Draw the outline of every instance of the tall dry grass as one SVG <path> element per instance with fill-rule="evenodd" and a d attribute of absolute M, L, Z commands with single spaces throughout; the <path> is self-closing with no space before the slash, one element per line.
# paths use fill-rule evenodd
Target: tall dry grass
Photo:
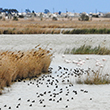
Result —
<path fill-rule="evenodd" d="M 110 55 L 110 49 L 109 49 L 105 47 L 101 47 L 100 45 L 93 48 L 91 48 L 93 47 L 89 45 L 85 46 L 87 45 L 82 45 L 82 46 L 78 48 L 68 49 L 65 50 L 64 54 L 91 54 L 104 55 Z"/>
<path fill-rule="evenodd" d="M 46 50 L 41 48 L 35 49 L 37 48 L 33 49 L 32 50 L 23 52 L 24 51 L 19 51 L 15 52 L 11 51 L 6 51 L 0 52 L 0 94 L 3 88 L 4 90 L 4 87 L 7 87 L 11 85 L 14 81 L 19 79 L 21 80 L 25 78 L 31 78 L 35 77 L 41 73 L 44 72 L 48 72 L 48 69 L 51 62 L 52 55 L 49 50 Z"/>
<path fill-rule="evenodd" d="M 9 20 L 5 20 L 5 21 L 0 20 L 0 34 L 60 34 L 60 30 L 62 28 L 73 28 L 76 30 L 70 31 L 63 31 L 64 34 L 72 34 L 76 33 L 77 34 L 82 34 L 80 33 L 85 34 L 83 33 L 88 34 L 99 34 L 97 33 L 104 34 L 110 34 L 110 19 L 108 18 L 93 18 L 92 21 L 79 21 L 78 18 L 72 18 L 72 20 L 59 18 L 59 20 L 55 21 L 49 20 L 51 19 L 43 20 L 42 21 L 38 18 L 25 19 L 20 19 L 20 17 L 18 21 Z M 59 30 L 56 30 L 57 27 Z"/>
<path fill-rule="evenodd" d="M 55 21 L 49 20 L 49 19 L 41 21 L 39 18 L 34 18 L 34 21 L 31 17 L 31 19 L 20 19 L 20 17 L 18 21 L 9 20 L 5 20 L 5 21 L 0 20 L 0 30 L 4 30 L 2 31 L 6 30 L 16 28 L 17 31 L 22 28 L 22 30 L 26 30 L 24 29 L 29 28 L 33 30 L 34 29 L 40 29 L 45 28 L 43 29 L 51 28 L 49 29 L 62 28 L 67 28 L 82 29 L 102 29 L 107 28 L 105 29 L 110 29 L 110 19 L 108 18 L 93 18 L 92 21 L 79 21 L 78 18 L 74 18 L 71 20 L 64 18 L 66 19 L 59 18 L 59 20 Z"/>
<path fill-rule="evenodd" d="M 78 84 L 86 84 L 93 85 L 93 84 L 97 85 L 106 84 L 110 84 L 110 75 L 108 74 L 103 74 L 102 69 L 102 68 L 97 69 L 99 70 L 91 70 L 91 69 L 86 71 L 86 75 L 84 79 L 81 78 L 81 77 L 75 82 Z"/>
<path fill-rule="evenodd" d="M 102 28 L 104 29 L 98 29 L 94 28 L 92 29 L 79 29 L 67 30 L 63 30 L 62 33 L 65 34 L 110 34 L 110 29 Z"/>
<path fill-rule="evenodd" d="M 37 28 L 33 29 L 35 28 L 20 28 L 22 29 L 15 28 L 11 28 L 13 29 L 9 28 L 7 29 L 0 29 L 0 34 L 60 34 L 60 30 L 50 29 Z"/>

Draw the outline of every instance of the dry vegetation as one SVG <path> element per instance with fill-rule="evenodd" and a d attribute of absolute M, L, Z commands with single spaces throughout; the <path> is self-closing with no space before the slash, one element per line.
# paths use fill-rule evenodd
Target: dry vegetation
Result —
<path fill-rule="evenodd" d="M 35 28 L 23 28 L 25 29 L 21 28 L 20 29 L 12 28 L 14 29 L 9 28 L 11 29 L 2 29 L 0 30 L 0 34 L 59 34 L 60 32 L 60 30 L 51 29 L 47 29 Z"/>
<path fill-rule="evenodd" d="M 48 69 L 51 62 L 51 57 L 52 55 L 49 50 L 45 50 L 40 48 L 36 49 L 37 47 L 36 45 L 36 48 L 29 51 L 24 51 L 26 52 L 20 51 L 14 52 L 10 51 L 6 51 L 0 52 L 0 93 L 2 93 L 2 89 L 4 89 L 4 87 L 7 87 L 11 85 L 12 83 L 13 82 L 19 79 L 21 80 L 26 78 L 30 78 L 37 77 L 37 75 L 41 74 L 43 72 L 48 72 Z"/>
<path fill-rule="evenodd" d="M 92 85 L 93 84 L 97 85 L 104 84 L 110 84 L 110 75 L 108 74 L 103 74 L 102 72 L 102 68 L 99 68 L 99 69 L 95 71 L 90 69 L 86 71 L 86 75 L 84 79 L 80 78 L 78 79 L 76 83 L 81 84 L 88 84 Z"/>
<path fill-rule="evenodd" d="M 108 18 L 93 18 L 92 21 L 78 21 L 78 18 L 72 18 L 71 20 L 66 18 L 62 19 L 61 17 L 58 21 L 53 21 L 50 19 L 43 19 L 42 21 L 38 18 L 33 19 L 31 18 L 29 19 L 19 19 L 18 21 L 8 20 L 2 21 L 4 20 L 0 20 L 0 33 L 3 34 L 10 32 L 8 33 L 13 34 L 23 34 L 27 33 L 28 34 L 30 33 L 35 34 L 39 33 L 40 34 L 46 34 L 50 33 L 53 34 L 51 33 L 55 34 L 53 33 L 59 34 L 60 32 L 59 30 L 55 30 L 55 28 L 67 28 L 84 29 L 102 29 L 107 28 L 105 29 L 110 29 L 110 19 Z"/>
<path fill-rule="evenodd" d="M 68 49 L 65 50 L 64 54 L 91 54 L 104 55 L 110 55 L 110 49 L 108 49 L 105 47 L 101 47 L 100 45 L 93 48 L 91 48 L 93 47 L 89 45 L 85 46 L 87 45 L 83 45 L 78 48 Z"/>

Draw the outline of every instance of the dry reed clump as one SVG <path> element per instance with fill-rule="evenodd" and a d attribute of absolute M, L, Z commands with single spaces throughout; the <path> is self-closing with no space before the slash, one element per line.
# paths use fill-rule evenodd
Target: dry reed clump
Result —
<path fill-rule="evenodd" d="M 87 45 L 82 45 L 81 47 L 77 48 L 73 48 L 72 50 L 70 49 L 66 49 L 64 53 L 67 54 L 91 54 L 104 55 L 110 55 L 110 50 L 109 49 L 105 47 L 101 47 L 100 45 L 93 48 L 89 45 L 85 46 Z"/>
<path fill-rule="evenodd" d="M 99 69 L 95 71 L 96 70 L 92 70 L 90 69 L 86 71 L 86 75 L 84 79 L 83 79 L 80 77 L 76 82 L 76 83 L 81 84 L 88 84 L 92 85 L 93 84 L 97 85 L 102 84 L 110 84 L 110 75 L 108 74 L 103 74 L 102 72 L 102 68 L 99 68 Z"/>
<path fill-rule="evenodd" d="M 18 79 L 23 80 L 21 79 L 27 78 L 31 78 L 35 77 L 41 73 L 44 72 L 48 72 L 48 69 L 51 62 L 51 57 L 52 55 L 49 50 L 45 50 L 41 48 L 37 49 L 33 49 L 29 51 L 22 52 L 22 51 L 15 52 L 9 51 L 0 52 L 0 91 L 6 87 L 10 86 L 12 83 L 13 82 Z"/>
<path fill-rule="evenodd" d="M 110 29 L 110 22 L 109 18 L 93 18 L 92 21 L 79 21 L 78 18 L 72 18 L 72 21 L 69 20 L 71 19 L 65 18 L 59 18 L 59 20 L 55 21 L 53 21 L 49 19 L 41 21 L 40 22 L 40 18 L 34 18 L 34 21 L 33 18 L 27 19 L 28 20 L 24 19 L 20 19 L 20 17 L 18 21 L 8 20 L 3 21 L 1 20 L 0 24 L 0 28 L 4 30 L 8 30 L 8 28 L 13 29 L 11 28 L 16 28 L 17 32 L 22 28 L 23 29 L 29 28 L 33 29 L 42 28 L 40 29 L 45 28 L 45 29 L 48 28 L 52 28 L 50 29 L 54 28 L 52 29 L 57 28 L 69 28 L 84 29 L 102 29 L 107 28 L 105 29 Z M 88 34 L 88 31 L 87 32 Z"/>

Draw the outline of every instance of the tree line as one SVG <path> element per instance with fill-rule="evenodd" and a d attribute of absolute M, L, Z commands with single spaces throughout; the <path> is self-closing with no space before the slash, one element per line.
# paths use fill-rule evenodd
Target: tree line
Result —
<path fill-rule="evenodd" d="M 18 13 L 18 10 L 16 9 L 4 9 L 0 8 L 0 12 L 4 12 L 9 14 L 12 13 Z"/>

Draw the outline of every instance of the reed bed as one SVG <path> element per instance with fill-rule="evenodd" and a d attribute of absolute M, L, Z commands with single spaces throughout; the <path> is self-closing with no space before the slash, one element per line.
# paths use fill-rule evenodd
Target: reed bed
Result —
<path fill-rule="evenodd" d="M 52 27 L 51 29 L 50 27 L 44 28 L 46 27 L 38 28 L 32 28 L 34 27 L 30 28 L 31 27 L 27 28 L 20 28 L 22 29 L 15 28 L 1 29 L 0 30 L 0 34 L 60 34 L 61 30 L 60 28 L 58 29 L 55 28 L 57 27 Z M 97 29 L 93 28 L 95 29 L 80 29 L 68 30 L 64 30 L 63 29 L 62 34 L 110 34 L 110 29 L 104 29 L 106 28 L 102 29 Z"/>
<path fill-rule="evenodd" d="M 68 49 L 66 49 L 64 53 L 67 54 L 91 54 L 104 55 L 110 55 L 110 50 L 104 47 L 99 46 L 92 48 L 92 47 L 88 45 L 89 46 L 84 45 L 78 48 Z"/>
<path fill-rule="evenodd" d="M 0 94 L 1 94 L 3 89 L 5 88 L 3 87 L 8 87 L 13 83 L 11 82 L 15 82 L 17 80 L 21 80 L 23 79 L 36 77 L 42 73 L 43 72 L 48 72 L 48 69 L 51 62 L 52 57 L 52 53 L 51 55 L 50 50 L 42 49 L 43 48 L 38 48 L 38 46 L 36 46 L 35 49 L 33 49 L 29 51 L 14 51 L 16 52 L 10 51 L 1 51 L 0 54 Z"/>
<path fill-rule="evenodd" d="M 92 70 L 90 69 L 86 71 L 86 75 L 85 78 L 81 79 L 83 78 L 81 77 L 75 82 L 78 84 L 88 84 L 93 85 L 93 84 L 97 85 L 104 84 L 110 84 L 110 75 L 108 74 L 103 74 L 102 72 L 102 68 L 99 68 L 99 69 L 95 71 L 96 70 Z"/>
<path fill-rule="evenodd" d="M 93 20 L 91 21 L 79 21 L 78 18 L 72 18 L 72 20 L 66 19 L 68 18 L 62 19 L 64 18 L 59 18 L 59 20 L 55 21 L 49 20 L 51 19 L 43 20 L 42 21 L 38 18 L 33 18 L 35 19 L 29 18 L 31 19 L 20 19 L 17 21 L 10 20 L 6 20 L 4 21 L 0 20 L 0 34 L 60 34 L 60 29 L 63 28 L 71 28 L 75 29 L 71 31 L 70 30 L 66 31 L 62 31 L 64 35 L 65 34 L 110 34 L 110 22 L 109 18 L 93 18 Z"/>
<path fill-rule="evenodd" d="M 94 29 L 75 29 L 71 31 L 72 30 L 65 30 L 67 31 L 63 30 L 62 33 L 65 34 L 110 34 L 110 29 L 104 29 L 106 28 L 102 29 L 98 29 L 92 28 Z"/>
<path fill-rule="evenodd" d="M 51 29 L 47 29 L 35 28 L 36 29 L 32 28 L 26 28 L 20 29 L 12 28 L 14 29 L 8 28 L 10 29 L 0 29 L 0 34 L 60 34 L 60 30 Z"/>
<path fill-rule="evenodd" d="M 2 34 L 6 33 L 9 28 L 12 32 L 9 33 L 12 34 L 26 33 L 27 32 L 23 32 L 28 28 L 31 30 L 42 30 L 44 34 L 45 33 L 48 31 L 45 32 L 44 30 L 47 30 L 47 28 L 55 30 L 53 29 L 58 28 L 60 28 L 58 29 L 65 28 L 73 28 L 77 30 L 77 29 L 98 29 L 99 33 L 104 33 L 103 29 L 106 28 L 108 31 L 110 28 L 110 19 L 108 18 L 93 18 L 92 21 L 79 21 L 78 18 L 72 18 L 72 20 L 70 20 L 67 18 L 60 18 L 56 21 L 50 20 L 51 19 L 43 20 L 42 21 L 38 18 L 22 19 L 18 18 L 20 19 L 18 21 L 8 20 L 2 21 L 4 20 L 0 20 L 0 31 L 1 31 L 0 33 Z M 16 31 L 13 31 L 13 29 L 16 29 Z M 85 33 L 89 33 L 87 30 Z M 108 32 L 110 31 L 106 32 L 105 33 L 110 33 Z M 80 31 L 81 34 L 82 31 Z M 21 29 L 22 31 L 20 31 Z M 85 30 L 83 32 L 84 33 Z M 41 33 L 40 31 L 39 33 Z M 98 33 L 97 31 L 96 33 Z M 78 34 L 78 31 L 77 32 Z"/>
<path fill-rule="evenodd" d="M 79 21 L 78 18 L 72 18 L 72 20 L 71 20 L 67 18 L 60 18 L 56 21 L 54 21 L 50 19 L 45 19 L 47 20 L 43 19 L 41 22 L 40 18 L 36 18 L 22 19 L 18 18 L 20 19 L 17 21 L 10 20 L 6 20 L 4 21 L 0 20 L 1 24 L 0 22 L 0 27 L 17 28 L 17 27 L 22 28 L 20 27 L 25 27 L 29 28 L 29 27 L 33 28 L 31 27 L 36 28 L 36 27 L 39 28 L 37 27 L 42 28 L 50 28 L 48 27 L 53 28 L 78 28 L 82 29 L 87 28 L 87 29 L 89 28 L 93 29 L 92 28 L 102 29 L 105 28 L 110 29 L 110 19 L 108 18 L 93 18 L 92 21 Z"/>

